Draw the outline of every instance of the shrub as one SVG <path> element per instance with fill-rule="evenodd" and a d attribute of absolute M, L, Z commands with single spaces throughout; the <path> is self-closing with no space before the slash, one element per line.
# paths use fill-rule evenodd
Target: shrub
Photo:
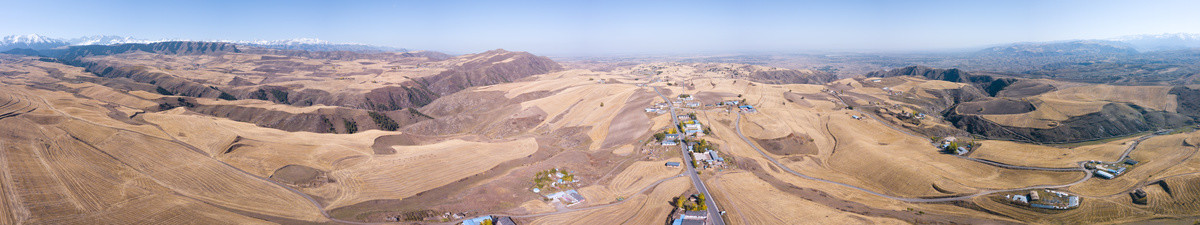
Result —
<path fill-rule="evenodd" d="M 218 97 L 219 99 L 226 100 L 237 100 L 237 98 L 225 92 L 221 91 L 219 96 Z"/>
<path fill-rule="evenodd" d="M 271 89 L 270 91 L 273 96 L 274 96 L 276 100 L 282 103 L 287 104 L 289 103 L 288 98 L 288 92 L 276 89 Z"/>
<path fill-rule="evenodd" d="M 408 108 L 408 111 L 412 114 L 429 119 L 434 119 L 434 118 L 428 115 L 422 113 L 417 110 L 418 109 L 412 108 Z"/>
<path fill-rule="evenodd" d="M 163 95 L 174 95 L 174 93 L 170 92 L 171 91 L 165 89 L 160 86 L 156 86 L 156 92 Z"/>

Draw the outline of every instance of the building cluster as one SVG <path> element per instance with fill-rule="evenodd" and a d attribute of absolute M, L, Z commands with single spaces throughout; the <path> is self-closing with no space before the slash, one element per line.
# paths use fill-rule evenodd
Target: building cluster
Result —
<path fill-rule="evenodd" d="M 710 150 L 706 152 L 692 152 L 693 160 L 704 167 L 704 168 L 722 166 L 724 165 L 725 159 L 719 156 L 718 150 Z"/>
<path fill-rule="evenodd" d="M 682 140 L 682 136 L 681 134 L 673 133 L 668 133 L 670 134 L 665 134 L 663 139 L 661 141 L 661 145 L 664 146 L 674 146 L 678 145 L 678 141 Z"/>
<path fill-rule="evenodd" d="M 757 109 L 754 107 L 750 105 L 742 105 L 738 108 L 742 111 L 748 113 L 753 113 L 757 112 Z"/>
<path fill-rule="evenodd" d="M 490 216 L 485 216 L 473 218 L 462 221 L 461 225 L 480 225 L 484 224 L 505 225 L 515 225 L 516 223 L 509 217 L 501 217 L 489 215 Z"/>
<path fill-rule="evenodd" d="M 1036 208 L 1049 209 L 1056 209 L 1061 210 L 1077 208 L 1081 201 L 1079 196 L 1073 195 L 1063 192 L 1045 189 L 1041 190 L 1032 190 L 1025 194 L 1012 194 L 1004 196 L 1011 202 L 1019 205 L 1028 206 Z"/>
<path fill-rule="evenodd" d="M 538 172 L 534 177 L 534 187 L 530 190 L 535 193 L 540 193 L 544 190 L 542 189 L 555 190 L 570 188 L 577 185 L 580 181 L 572 174 L 564 170 L 556 169 L 552 169 Z"/>
<path fill-rule="evenodd" d="M 1137 161 L 1131 159 L 1127 159 L 1121 162 L 1111 163 L 1092 160 L 1084 164 L 1085 169 L 1093 170 L 1094 175 L 1107 179 L 1112 179 L 1121 175 L 1129 169 L 1139 163 Z"/>
<path fill-rule="evenodd" d="M 669 112 L 670 108 L 670 103 L 661 102 L 657 103 L 652 107 L 645 108 L 645 112 L 649 113 L 653 113 L 662 114 Z"/>
<path fill-rule="evenodd" d="M 956 137 L 943 137 L 940 143 L 939 148 L 947 152 L 952 153 L 956 155 L 965 155 L 969 153 L 974 146 L 969 143 L 962 143 L 958 141 Z"/>

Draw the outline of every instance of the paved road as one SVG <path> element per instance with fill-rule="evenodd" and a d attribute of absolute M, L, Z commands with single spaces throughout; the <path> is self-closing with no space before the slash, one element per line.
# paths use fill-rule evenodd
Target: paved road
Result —
<path fill-rule="evenodd" d="M 712 224 L 721 225 L 725 224 L 719 209 L 713 195 L 710 194 L 707 188 L 696 172 L 695 168 L 691 163 L 692 161 L 691 156 L 685 147 L 689 144 L 685 142 L 679 145 L 682 154 L 683 160 L 682 164 L 686 165 L 686 169 L 685 173 L 689 175 L 698 192 L 706 196 L 706 203 L 709 216 L 709 220 Z M 671 118 L 677 130 L 681 132 L 683 131 L 682 127 L 679 127 L 680 121 L 678 121 L 673 103 L 669 108 L 671 113 Z M 654 90 L 666 103 L 670 104 L 671 100 L 662 94 L 655 86 Z"/>

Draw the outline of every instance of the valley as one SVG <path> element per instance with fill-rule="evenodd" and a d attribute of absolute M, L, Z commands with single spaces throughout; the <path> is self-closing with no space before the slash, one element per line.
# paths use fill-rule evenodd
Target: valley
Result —
<path fill-rule="evenodd" d="M 1121 223 L 1195 216 L 1197 192 L 1190 184 L 1200 178 L 1196 126 L 1195 85 L 1132 85 L 1087 83 L 978 71 L 909 66 L 845 77 L 820 71 L 730 63 L 674 62 L 642 63 L 596 70 L 527 53 L 498 50 L 453 56 L 432 52 L 312 52 L 206 42 L 162 42 L 0 53 L 0 142 L 4 223 L 144 222 L 330 224 L 450 224 L 502 220 L 525 224 L 650 224 L 689 221 L 711 224 L 862 223 L 905 224 Z"/>

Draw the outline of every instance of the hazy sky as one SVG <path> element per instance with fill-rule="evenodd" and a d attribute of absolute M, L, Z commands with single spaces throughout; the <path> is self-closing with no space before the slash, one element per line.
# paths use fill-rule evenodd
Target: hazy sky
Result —
<path fill-rule="evenodd" d="M 958 49 L 1010 42 L 1105 38 L 1135 34 L 1200 33 L 1200 1 L 822 1 L 603 1 L 305 1 L 100 1 L 0 0 L 0 35 L 35 33 L 60 38 L 107 34 L 149 39 L 170 38 L 247 40 L 309 37 L 338 42 L 350 42 L 461 53 L 500 48 L 552 55 L 612 53 L 664 53 L 790 51 L 893 51 Z"/>

